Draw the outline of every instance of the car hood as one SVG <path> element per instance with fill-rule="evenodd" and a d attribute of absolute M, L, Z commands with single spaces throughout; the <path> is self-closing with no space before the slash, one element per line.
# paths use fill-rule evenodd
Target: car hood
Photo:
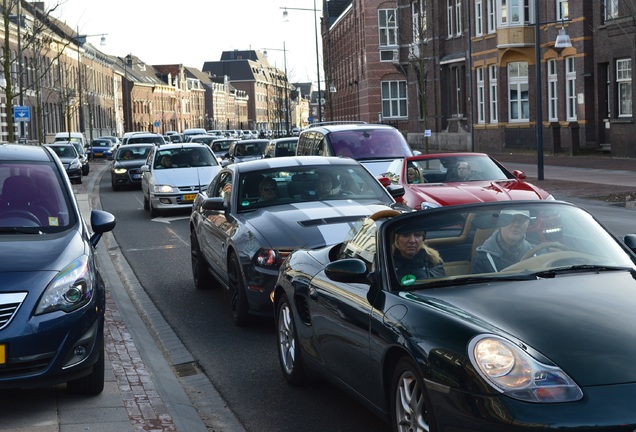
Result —
<path fill-rule="evenodd" d="M 201 185 L 207 186 L 210 182 L 212 178 L 222 168 L 219 166 L 206 166 L 200 167 L 180 168 L 153 170 L 154 184 L 166 184 L 176 186 Z"/>
<path fill-rule="evenodd" d="M 245 214 L 245 223 L 251 231 L 258 232 L 270 247 L 278 249 L 316 248 L 341 242 L 345 239 L 350 229 L 356 221 L 377 211 L 389 209 L 388 205 L 378 204 L 364 204 L 351 200 L 346 201 L 332 201 L 297 203 L 264 208 Z"/>
<path fill-rule="evenodd" d="M 115 161 L 113 165 L 118 168 L 123 167 L 128 169 L 133 168 L 138 168 L 145 164 L 145 160 L 143 159 L 136 160 L 132 159 L 134 160 L 121 160 Z"/>
<path fill-rule="evenodd" d="M 407 292 L 407 295 L 441 311 L 444 315 L 463 322 L 469 328 L 476 328 L 477 333 L 494 333 L 529 346 L 542 354 L 561 368 L 581 386 L 605 385 L 636 382 L 636 369 L 632 366 L 636 355 L 636 272 L 624 271 L 598 273 L 588 272 L 573 275 L 530 281 L 504 281 L 485 284 Z"/>
<path fill-rule="evenodd" d="M 482 202 L 517 200 L 527 200 L 546 199 L 547 193 L 541 194 L 541 192 L 531 184 L 513 179 L 509 180 L 493 181 L 474 181 L 463 183 L 435 183 L 420 185 L 405 185 L 425 201 L 430 202 L 435 202 L 443 206 Z"/>
<path fill-rule="evenodd" d="M 61 270 L 75 259 L 86 253 L 80 233 L 76 230 L 71 230 L 58 234 L 30 235 L 0 234 L 0 280 L 5 280 L 2 275 L 10 273 L 47 271 L 57 272 Z M 0 290 L 6 288 L 0 284 Z"/>

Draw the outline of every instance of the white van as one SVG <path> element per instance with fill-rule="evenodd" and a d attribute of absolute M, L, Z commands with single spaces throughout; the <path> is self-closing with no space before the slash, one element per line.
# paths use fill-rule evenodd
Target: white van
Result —
<path fill-rule="evenodd" d="M 79 132 L 57 132 L 54 138 L 54 142 L 63 141 L 70 141 L 68 142 L 76 141 L 81 143 L 82 148 L 86 148 L 86 140 L 83 134 Z"/>

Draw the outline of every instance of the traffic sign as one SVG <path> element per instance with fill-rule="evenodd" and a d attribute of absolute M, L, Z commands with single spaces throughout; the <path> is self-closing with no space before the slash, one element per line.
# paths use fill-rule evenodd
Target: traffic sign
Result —
<path fill-rule="evenodd" d="M 13 107 L 14 115 L 14 121 L 17 122 L 30 122 L 30 107 L 28 106 L 15 106 Z"/>

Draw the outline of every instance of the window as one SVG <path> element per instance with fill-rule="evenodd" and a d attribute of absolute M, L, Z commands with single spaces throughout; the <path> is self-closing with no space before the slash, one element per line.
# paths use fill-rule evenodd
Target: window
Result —
<path fill-rule="evenodd" d="M 521 122 L 529 120 L 529 97 L 528 74 L 528 62 L 513 62 L 508 64 L 508 83 L 509 105 L 509 118 L 510 122 Z"/>
<path fill-rule="evenodd" d="M 425 0 L 419 0 L 421 1 L 416 1 L 411 4 L 412 16 L 413 42 L 417 43 L 422 42 L 426 40 L 427 23 L 426 16 L 426 8 Z"/>
<path fill-rule="evenodd" d="M 557 0 L 556 3 L 556 18 L 558 21 L 567 20 L 569 16 L 568 1 L 569 0 Z"/>
<path fill-rule="evenodd" d="M 497 65 L 490 65 L 488 69 L 489 71 L 489 82 L 490 114 L 490 123 L 498 123 L 498 94 L 497 71 Z"/>
<path fill-rule="evenodd" d="M 604 3 L 605 7 L 604 12 L 604 16 L 605 20 L 610 20 L 618 17 L 618 0 L 605 0 Z"/>
<path fill-rule="evenodd" d="M 484 76 L 484 68 L 477 68 L 476 71 L 477 93 L 477 123 L 481 124 L 485 123 L 485 99 Z"/>
<path fill-rule="evenodd" d="M 512 26 L 525 25 L 530 23 L 533 16 L 531 16 L 532 6 L 535 3 L 531 0 L 497 0 L 497 5 L 500 11 L 499 20 L 499 25 L 504 26 Z"/>
<path fill-rule="evenodd" d="M 462 25 L 461 0 L 447 0 L 447 19 L 448 37 L 460 36 L 462 32 Z"/>
<path fill-rule="evenodd" d="M 618 105 L 618 117 L 632 117 L 632 86 L 631 59 L 620 59 L 616 61 L 616 73 Z"/>
<path fill-rule="evenodd" d="M 569 121 L 577 121 L 576 108 L 576 82 L 575 57 L 568 57 L 565 59 L 566 69 L 566 119 Z"/>
<path fill-rule="evenodd" d="M 496 15 L 495 0 L 486 0 L 487 4 L 487 32 L 490 34 L 495 33 L 496 29 Z"/>
<path fill-rule="evenodd" d="M 385 81 L 381 83 L 382 99 L 382 114 L 384 118 L 407 117 L 407 90 L 406 81 Z"/>
<path fill-rule="evenodd" d="M 558 121 L 557 106 L 558 101 L 557 82 L 558 75 L 556 65 L 556 60 L 549 60 L 547 63 L 548 91 L 548 121 Z"/>
<path fill-rule="evenodd" d="M 378 11 L 379 29 L 379 35 L 380 39 L 379 43 L 381 47 L 390 46 L 397 46 L 397 30 L 396 9 L 381 9 Z"/>
<path fill-rule="evenodd" d="M 479 36 L 483 35 L 483 7 L 482 0 L 475 0 L 475 36 Z"/>

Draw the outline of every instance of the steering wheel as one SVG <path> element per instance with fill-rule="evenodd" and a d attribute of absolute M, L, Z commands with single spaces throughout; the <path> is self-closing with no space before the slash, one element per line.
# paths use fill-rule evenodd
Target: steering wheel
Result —
<path fill-rule="evenodd" d="M 26 219 L 35 223 L 39 226 L 41 222 L 37 216 L 30 212 L 25 210 L 9 210 L 11 211 L 4 212 L 0 214 L 0 218 L 9 218 L 14 217 L 24 219 Z"/>
<path fill-rule="evenodd" d="M 561 243 L 557 242 L 548 242 L 546 243 L 542 243 L 534 247 L 530 250 L 522 257 L 520 261 L 522 261 L 537 255 L 539 251 L 547 250 L 552 249 L 558 249 L 562 251 L 568 251 L 571 249 Z"/>

